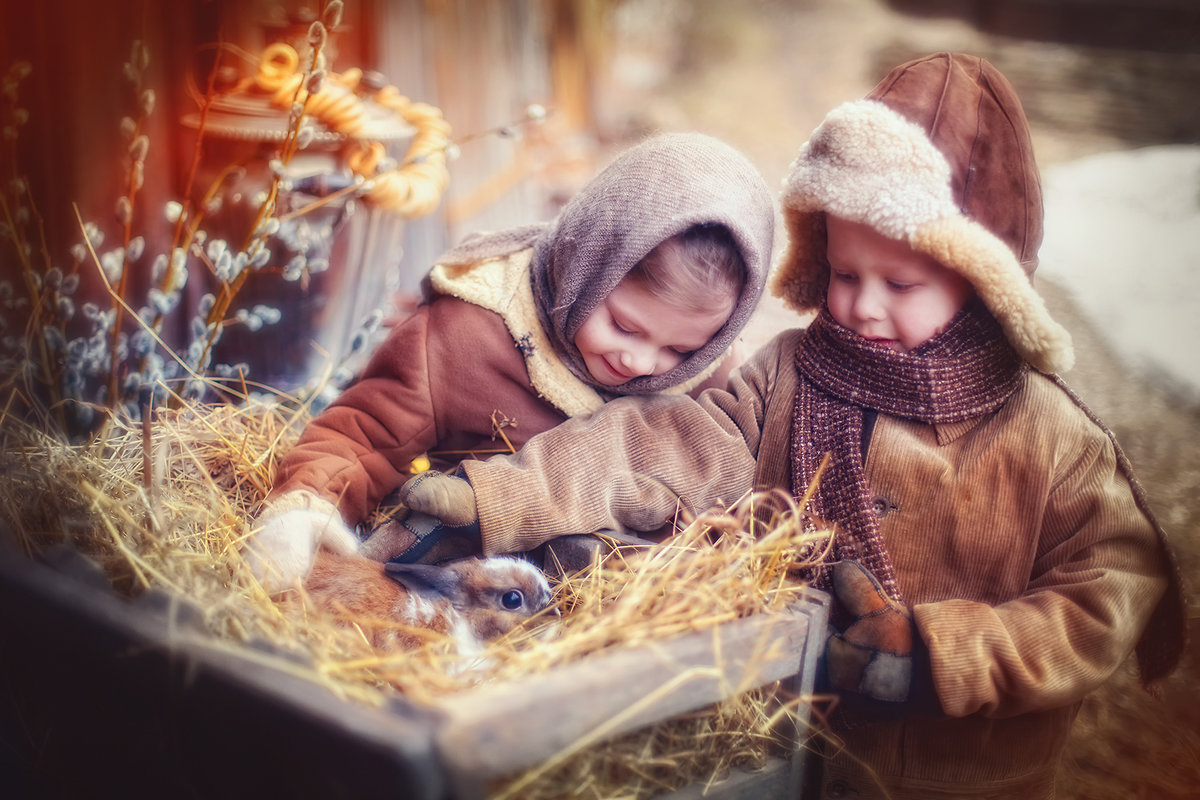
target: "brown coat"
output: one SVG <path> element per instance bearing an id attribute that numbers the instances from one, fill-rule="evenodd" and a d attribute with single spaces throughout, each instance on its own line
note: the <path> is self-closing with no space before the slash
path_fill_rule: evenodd
<path id="1" fill-rule="evenodd" d="M 533 435 L 562 422 L 567 416 L 532 389 L 525 362 L 497 313 L 453 297 L 440 296 L 397 325 L 373 356 L 359 380 L 306 427 L 299 442 L 282 460 L 272 497 L 302 488 L 335 503 L 349 524 L 363 521 L 380 500 L 409 477 L 410 462 L 429 450 L 452 451 L 451 462 L 475 452 L 482 456 L 508 449 L 493 429 L 493 413 L 513 421 L 503 432 L 516 448 Z"/>
<path id="2" fill-rule="evenodd" d="M 538 323 L 528 279 L 529 250 L 464 268 L 434 267 L 431 279 L 439 294 L 394 328 L 373 356 L 357 382 L 307 426 L 298 443 L 282 460 L 271 497 L 275 499 L 300 489 L 337 505 L 342 517 L 351 526 L 363 521 L 385 496 L 408 479 L 411 460 L 427 452 L 445 466 L 473 456 L 481 457 L 519 447 L 529 438 L 562 422 L 570 415 L 592 411 L 605 403 L 603 397 L 571 374 Z M 667 391 L 700 393 L 706 386 L 723 385 L 740 358 L 737 348 L 694 378 Z M 501 438 L 493 427 L 493 419 L 507 422 Z"/>
<path id="3" fill-rule="evenodd" d="M 893 797 L 1049 797 L 1054 771 L 1079 702 L 1121 664 L 1139 639 L 1168 584 L 1165 550 L 1154 525 L 1141 510 L 1108 436 L 1053 380 L 1030 370 L 1014 396 L 996 413 L 955 425 L 928 425 L 880 415 L 864 461 L 867 480 L 879 499 L 880 525 L 920 636 L 927 646 L 941 715 L 866 724 L 840 733 L 848 748 L 827 763 L 824 796 L 883 797 L 870 772 L 874 771 Z M 754 486 L 791 488 L 789 446 L 796 375 L 794 356 L 802 331 L 789 331 L 777 337 L 735 375 L 727 392 L 707 392 L 699 402 L 656 397 L 643 403 L 618 400 L 590 418 L 575 419 L 528 444 L 518 456 L 466 465 L 477 494 L 486 552 L 528 547 L 554 535 L 598 528 L 651 528 L 672 513 L 680 497 L 696 508 L 736 499 Z M 605 495 L 571 489 L 595 480 L 604 475 Z"/>

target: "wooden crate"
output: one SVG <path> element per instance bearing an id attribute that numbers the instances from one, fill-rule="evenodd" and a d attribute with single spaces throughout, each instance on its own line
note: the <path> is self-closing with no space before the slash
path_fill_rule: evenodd
<path id="1" fill-rule="evenodd" d="M 826 623 L 828 597 L 811 590 L 784 614 L 749 618 L 649 646 L 614 650 L 567 665 L 528 682 L 484 685 L 446 699 L 439 710 L 422 709 L 398 697 L 382 710 L 345 702 L 283 667 L 278 655 L 217 640 L 202 631 L 193 608 L 166 594 L 153 592 L 132 603 L 114 595 L 103 576 L 76 556 L 54 566 L 31 561 L 19 554 L 0 551 L 0 764 L 17 795 L 95 796 L 118 790 L 137 796 L 308 797 L 402 797 L 414 800 L 484 797 L 485 782 L 546 760 L 579 738 L 597 731 L 611 737 L 718 701 L 732 692 L 780 680 L 799 695 L 810 694 Z M 736 773 L 704 794 L 707 798 L 796 797 L 804 759 L 792 758 L 755 773 Z M 671 795 L 678 800 L 701 796 L 698 786 Z"/>

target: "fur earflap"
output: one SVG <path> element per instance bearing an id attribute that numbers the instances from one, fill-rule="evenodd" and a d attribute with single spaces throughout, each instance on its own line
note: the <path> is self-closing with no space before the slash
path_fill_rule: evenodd
<path id="1" fill-rule="evenodd" d="M 977 223 L 962 216 L 953 216 L 934 221 L 917 229 L 909 240 L 914 249 L 927 254 L 958 272 L 971 282 L 980 298 L 1005 331 L 1006 338 L 1016 351 L 1038 371 L 1049 374 L 1068 371 L 1074 365 L 1074 353 L 1069 332 L 1050 317 L 1043 299 L 1036 291 L 1010 249 L 997 237 Z"/>

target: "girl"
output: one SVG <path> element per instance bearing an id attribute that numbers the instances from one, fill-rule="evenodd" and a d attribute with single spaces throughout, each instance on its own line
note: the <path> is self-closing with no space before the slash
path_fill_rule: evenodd
<path id="1" fill-rule="evenodd" d="M 351 531 L 390 492 L 408 477 L 411 460 L 427 452 L 445 452 L 451 462 L 474 451 L 496 451 L 499 431 L 514 447 L 571 416 L 589 413 L 616 396 L 699 390 L 706 383 L 723 385 L 735 359 L 728 354 L 762 294 L 773 242 L 774 206 L 764 181 L 748 159 L 726 144 L 700 134 L 668 134 L 652 138 L 625 152 L 588 184 L 552 223 L 472 237 L 444 256 L 428 277 L 432 299 L 393 331 L 372 358 L 359 380 L 308 425 L 295 448 L 283 458 L 273 491 L 249 541 L 248 559 L 269 590 L 282 589 L 306 573 L 319 542 L 339 552 L 353 552 L 359 540 Z M 384 560 L 413 542 L 411 538 L 374 543 L 370 555 Z"/>

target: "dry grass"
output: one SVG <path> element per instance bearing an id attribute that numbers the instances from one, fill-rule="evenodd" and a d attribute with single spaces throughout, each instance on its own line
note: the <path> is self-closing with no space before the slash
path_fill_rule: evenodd
<path id="1" fill-rule="evenodd" d="M 278 405 L 217 405 L 158 411 L 147 426 L 116 419 L 88 444 L 69 445 L 9 415 L 0 420 L 2 441 L 0 503 L 7 526 L 28 555 L 37 556 L 57 545 L 70 545 L 99 563 L 118 592 L 131 596 L 156 586 L 196 606 L 212 636 L 239 644 L 262 639 L 291 655 L 280 666 L 351 702 L 380 706 L 398 692 L 417 704 L 429 704 L 484 680 L 522 680 L 613 646 L 656 641 L 787 606 L 802 588 L 792 577 L 799 558 L 821 559 L 828 536 L 799 513 L 796 501 L 782 495 L 745 497 L 736 507 L 694 520 L 664 546 L 648 551 L 617 550 L 579 573 L 564 577 L 554 589 L 563 616 L 550 627 L 542 621 L 491 644 L 484 658 L 488 668 L 462 668 L 449 641 L 433 637 L 428 646 L 413 652 L 377 652 L 355 628 L 333 624 L 306 602 L 279 602 L 265 594 L 239 552 L 281 457 L 292 444 L 307 415 Z M 777 732 L 790 711 L 768 692 L 756 691 L 600 746 L 590 746 L 493 788 L 500 797 L 560 796 L 562 785 L 580 786 L 581 797 L 644 796 L 717 776 L 734 764 L 755 765 L 786 743 Z"/>

